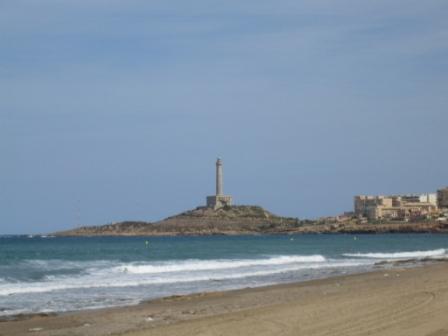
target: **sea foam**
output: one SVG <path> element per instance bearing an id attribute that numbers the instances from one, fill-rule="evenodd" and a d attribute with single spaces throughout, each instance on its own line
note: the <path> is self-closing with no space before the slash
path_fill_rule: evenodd
<path id="1" fill-rule="evenodd" d="M 289 264 L 294 263 L 321 263 L 326 261 L 325 257 L 321 255 L 312 255 L 308 256 L 283 256 L 273 257 L 266 259 L 241 259 L 229 260 L 225 259 L 209 260 L 189 260 L 169 262 L 154 264 L 142 264 L 134 263 L 117 267 L 115 270 L 127 273 L 142 274 L 150 274 L 172 272 L 177 272 L 213 270 L 240 268 L 256 266 L 272 266 Z"/>
<path id="2" fill-rule="evenodd" d="M 282 256 L 265 259 L 225 260 L 208 260 L 180 261 L 176 263 L 166 263 L 162 265 L 138 265 L 128 264 L 106 268 L 92 268 L 85 273 L 74 276 L 65 275 L 46 277 L 45 281 L 31 282 L 0 283 L 0 296 L 30 293 L 39 293 L 75 289 L 89 288 L 132 287 L 150 285 L 184 283 L 191 282 L 218 281 L 265 276 L 308 269 L 312 270 L 328 268 L 354 267 L 366 264 L 360 261 L 346 260 L 327 260 L 322 256 L 316 255 L 314 256 Z M 136 266 L 137 273 L 124 270 L 131 269 Z"/>
<path id="3" fill-rule="evenodd" d="M 392 259 L 415 258 L 419 258 L 438 257 L 446 255 L 446 249 L 435 249 L 437 250 L 421 251 L 398 252 L 392 253 L 352 253 L 346 253 L 342 255 L 348 257 L 362 258 L 385 259 Z"/>

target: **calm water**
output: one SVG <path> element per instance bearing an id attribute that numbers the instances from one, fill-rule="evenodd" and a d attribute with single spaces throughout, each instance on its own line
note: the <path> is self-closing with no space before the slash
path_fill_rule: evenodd
<path id="1" fill-rule="evenodd" d="M 448 246 L 448 235 L 404 234 L 387 234 L 383 235 L 308 235 L 276 236 L 146 237 L 54 238 L 48 237 L 22 237 L 0 236 L 0 315 L 24 313 L 62 311 L 134 304 L 144 300 L 163 296 L 213 290 L 223 290 L 321 278 L 339 274 L 359 272 L 372 269 L 375 263 L 381 260 L 431 257 L 436 258 L 445 257 Z"/>

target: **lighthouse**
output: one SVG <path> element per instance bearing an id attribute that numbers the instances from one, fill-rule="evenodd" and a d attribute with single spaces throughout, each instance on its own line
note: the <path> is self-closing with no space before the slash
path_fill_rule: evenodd
<path id="1" fill-rule="evenodd" d="M 219 157 L 216 162 L 216 196 L 221 195 L 223 195 L 223 176 L 222 161 Z"/>
<path id="2" fill-rule="evenodd" d="M 207 196 L 206 201 L 207 206 L 216 210 L 223 207 L 232 205 L 232 196 L 224 195 L 223 188 L 223 163 L 221 159 L 222 158 L 218 158 L 216 162 L 216 194 L 212 196 Z"/>

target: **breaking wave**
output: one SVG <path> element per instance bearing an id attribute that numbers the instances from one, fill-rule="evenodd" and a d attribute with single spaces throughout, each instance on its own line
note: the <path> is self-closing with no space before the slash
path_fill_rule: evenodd
<path id="1" fill-rule="evenodd" d="M 446 255 L 446 249 L 435 249 L 437 250 L 421 251 L 398 252 L 394 253 L 346 253 L 342 256 L 349 257 L 362 258 L 385 259 L 392 259 L 415 258 L 423 258 L 438 257 Z"/>
<path id="2" fill-rule="evenodd" d="M 30 293 L 40 293 L 72 289 L 93 288 L 113 288 L 132 287 L 150 285 L 159 285 L 194 282 L 213 281 L 218 281 L 266 276 L 302 270 L 313 270 L 329 268 L 351 267 L 362 266 L 366 262 L 353 260 L 328 260 L 319 254 L 309 256 L 281 256 L 262 259 L 254 259 L 228 260 L 224 259 L 210 260 L 192 260 L 176 261 L 142 264 L 130 263 L 111 266 L 110 262 L 106 263 L 107 267 L 88 267 L 78 274 L 61 274 L 45 276 L 44 280 L 33 282 L 16 281 L 5 283 L 0 282 L 0 296 Z M 96 266 L 102 264 L 97 262 Z"/>
<path id="3" fill-rule="evenodd" d="M 312 255 L 310 256 L 282 256 L 265 259 L 221 260 L 190 260 L 174 262 L 170 262 L 152 265 L 142 264 L 144 265 L 135 264 L 125 265 L 117 267 L 116 270 L 127 273 L 142 274 L 147 274 L 171 272 L 179 272 L 212 270 L 230 269 L 257 266 L 269 266 L 282 265 L 294 263 L 321 263 L 326 261 L 325 257 L 321 255 Z"/>

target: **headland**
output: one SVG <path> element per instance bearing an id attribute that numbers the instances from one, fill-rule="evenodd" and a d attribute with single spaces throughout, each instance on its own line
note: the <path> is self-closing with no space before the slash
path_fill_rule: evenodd
<path id="1" fill-rule="evenodd" d="M 439 190 L 437 194 L 389 196 L 355 196 L 354 211 L 338 216 L 321 218 L 316 220 L 302 220 L 298 218 L 279 216 L 259 206 L 253 205 L 234 205 L 233 196 L 224 194 L 223 181 L 223 162 L 219 157 L 216 162 L 215 176 L 216 180 L 216 190 L 215 195 L 206 197 L 206 205 L 192 209 L 156 222 L 136 221 L 127 221 L 97 226 L 86 226 L 55 233 L 58 236 L 163 236 L 186 235 L 230 235 L 253 234 L 324 233 L 448 233 L 448 188 Z"/>
<path id="2" fill-rule="evenodd" d="M 318 220 L 301 220 L 297 218 L 278 216 L 258 206 L 226 206 L 215 210 L 207 207 L 201 207 L 178 214 L 157 222 L 128 221 L 98 226 L 87 226 L 55 233 L 56 236 L 165 236 L 188 235 L 229 235 L 252 234 L 283 234 L 302 233 L 307 234 L 336 233 L 448 233 L 448 224 L 436 221 L 412 222 L 396 222 L 362 223 L 355 219 L 346 219 L 340 222 L 333 218 L 326 218 Z"/>

